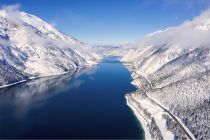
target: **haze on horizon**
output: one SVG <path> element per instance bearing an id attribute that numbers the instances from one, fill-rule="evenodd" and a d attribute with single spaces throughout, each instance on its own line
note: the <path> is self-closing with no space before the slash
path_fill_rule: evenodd
<path id="1" fill-rule="evenodd" d="M 52 0 L 38 0 L 34 1 L 16 0 L 0 0 L 0 6 L 19 4 L 21 10 L 39 17 L 50 23 L 63 32 L 76 38 L 84 42 L 96 44 L 103 44 L 120 43 L 133 41 L 142 37 L 152 32 L 172 26 L 176 26 L 180 24 L 186 20 L 189 20 L 198 15 L 203 11 L 209 8 L 210 2 L 209 0 L 123 0 L 119 1 L 115 0 L 58 0 L 60 1 Z"/>

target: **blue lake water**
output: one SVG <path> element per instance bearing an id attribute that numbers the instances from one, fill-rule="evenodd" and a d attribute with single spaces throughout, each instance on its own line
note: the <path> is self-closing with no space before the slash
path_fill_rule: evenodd
<path id="1" fill-rule="evenodd" d="M 127 93 L 136 90 L 130 83 L 132 80 L 128 71 L 116 58 L 107 58 L 97 66 L 88 70 L 88 69 L 72 74 L 68 74 L 60 76 L 48 77 L 30 81 L 0 90 L 0 138 L 81 138 L 92 139 L 101 138 L 105 139 L 109 138 L 128 139 L 144 139 L 144 132 L 135 116 L 126 104 L 125 95 Z"/>

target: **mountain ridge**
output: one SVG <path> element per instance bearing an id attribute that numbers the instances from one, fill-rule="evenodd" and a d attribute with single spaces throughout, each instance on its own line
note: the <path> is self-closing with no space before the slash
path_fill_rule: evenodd
<path id="1" fill-rule="evenodd" d="M 95 48 L 89 45 L 83 43 L 77 40 L 62 33 L 49 24 L 37 17 L 27 13 L 19 11 L 18 9 L 5 8 L 0 10 L 0 44 L 1 48 L 0 55 L 0 62 L 2 66 L 0 70 L 0 86 L 3 86 L 32 77 L 37 77 L 49 75 L 55 75 L 68 72 L 75 71 L 77 68 L 95 64 L 101 60 L 102 56 Z"/>
<path id="2" fill-rule="evenodd" d="M 153 33 L 136 42 L 131 44 L 124 49 L 118 50 L 115 53 L 122 57 L 122 61 L 129 64 L 128 67 L 132 74 L 133 80 L 133 84 L 137 86 L 139 90 L 127 96 L 128 104 L 131 107 L 142 124 L 148 124 L 144 126 L 148 139 L 192 139 L 187 136 L 191 133 L 195 139 L 210 139 L 210 132 L 209 128 L 210 124 L 209 118 L 210 112 L 209 113 L 210 97 L 210 85 L 208 84 L 210 79 L 210 42 L 209 38 L 210 34 L 210 10 L 207 10 L 199 16 L 194 18 L 190 21 L 186 21 L 181 25 L 171 28 Z M 179 122 L 171 118 L 170 114 L 166 113 L 164 109 L 172 114 L 181 121 Z M 182 128 L 186 128 L 190 131 L 183 131 Z M 147 119 L 146 123 L 141 116 Z M 147 89 L 151 83 L 152 88 Z M 158 103 L 161 107 L 157 106 Z"/>

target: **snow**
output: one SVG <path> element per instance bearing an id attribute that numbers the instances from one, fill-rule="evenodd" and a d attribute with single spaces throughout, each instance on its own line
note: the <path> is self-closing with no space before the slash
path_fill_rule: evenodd
<path id="1" fill-rule="evenodd" d="M 2 88 L 4 88 L 15 85 L 26 82 L 28 80 L 23 80 L 21 81 L 20 81 L 9 84 L 2 86 L 0 86 L 0 90 Z"/>
<path id="2" fill-rule="evenodd" d="M 49 24 L 37 17 L 36 16 L 19 11 L 16 6 L 14 7 L 9 6 L 2 9 L 0 9 L 0 70 L 0 86 L 5 86 L 20 81 L 29 79 L 31 77 L 40 77 L 48 75 L 56 75 L 61 73 L 70 72 L 74 71 L 80 67 L 90 66 L 98 63 L 102 59 L 102 55 L 95 47 L 81 42 L 72 37 L 65 35 L 67 34 L 62 33 Z"/>
<path id="3" fill-rule="evenodd" d="M 155 118 L 156 122 L 159 127 L 159 129 L 160 129 L 164 139 L 168 139 L 166 140 L 173 139 L 174 137 L 174 135 L 166 129 L 165 123 L 165 119 L 164 121 L 162 117 L 163 112 L 164 111 L 157 106 L 153 104 L 149 101 L 147 100 L 143 100 L 143 101 L 140 99 L 136 98 L 136 100 L 140 103 L 143 108 L 147 108 L 148 109 L 147 111 L 151 113 L 152 116 L 156 116 Z"/>
<path id="4" fill-rule="evenodd" d="M 102 59 L 103 55 L 108 55 L 121 56 L 123 63 L 127 64 L 128 69 L 131 71 L 133 79 L 132 83 L 142 91 L 138 91 L 132 95 L 126 96 L 127 102 L 139 119 L 145 131 L 146 139 L 172 139 L 175 137 L 186 138 L 186 135 L 171 117 L 153 102 L 160 104 L 174 115 L 182 126 L 186 129 L 187 133 L 196 139 L 210 139 L 210 129 L 209 131 L 210 122 L 209 118 L 210 112 L 210 57 L 210 10 L 205 11 L 199 16 L 178 26 L 150 34 L 138 41 L 133 43 L 121 45 L 121 47 L 112 46 L 108 47 L 97 47 L 86 44 L 62 33 L 49 24 L 37 17 L 20 11 L 17 8 L 5 7 L 0 10 L 0 86 L 1 88 L 38 77 L 49 76 L 67 73 L 73 73 L 82 67 L 89 66 L 96 64 Z"/>
<path id="5" fill-rule="evenodd" d="M 152 139 L 147 126 L 147 122 L 143 117 L 143 116 L 139 114 L 138 109 L 137 111 L 132 103 L 132 101 L 129 101 L 129 97 L 126 96 L 127 105 L 131 108 L 136 116 L 140 122 L 142 127 L 143 127 L 144 131 L 145 137 L 146 140 Z"/>
<path id="6" fill-rule="evenodd" d="M 182 125 L 188 133 L 189 135 L 190 133 L 190 135 L 193 139 L 194 140 L 195 140 L 194 135 L 192 133 L 186 126 L 182 121 L 181 119 L 180 119 L 172 113 L 176 118 L 179 122 L 181 125 L 182 123 Z M 150 96 L 148 97 L 153 100 L 168 110 L 170 110 L 168 108 L 163 105 L 158 101 L 154 98 Z M 160 110 L 159 112 L 161 112 Z M 151 108 L 151 107 L 150 106 L 150 108 Z M 155 115 L 155 114 L 154 113 L 154 115 Z"/>
<path id="7" fill-rule="evenodd" d="M 210 38 L 209 40 L 210 32 L 210 10 L 207 10 L 200 15 L 178 26 L 159 31 L 148 35 L 142 39 L 136 42 L 115 50 L 114 54 L 122 57 L 121 62 L 132 65 L 128 67 L 132 74 L 133 80 L 132 84 L 133 84 L 141 90 L 147 90 L 149 81 L 151 85 L 146 94 L 173 114 L 186 130 L 188 134 L 197 139 L 210 139 L 210 128 L 209 130 L 210 122 L 209 117 L 210 113 L 209 109 L 210 101 L 210 87 L 209 83 L 210 75 Z M 157 120 L 160 118 L 160 115 L 154 113 L 150 106 L 150 102 L 143 107 Z M 172 133 L 176 132 L 176 136 L 182 135 L 184 133 L 178 130 L 175 126 L 169 129 Z M 164 128 L 162 124 L 156 123 L 161 132 L 164 133 Z M 138 103 L 144 105 L 145 101 L 141 99 Z M 138 91 L 135 93 L 144 95 L 144 93 Z M 138 100 L 138 96 L 133 96 L 134 100 Z M 170 122 L 172 121 L 166 120 Z"/>
<path id="8" fill-rule="evenodd" d="M 137 94 L 130 94 L 126 96 L 128 106 L 132 109 L 137 117 L 141 123 L 141 124 L 144 129 L 145 133 L 145 139 L 161 139 L 161 137 L 164 138 L 162 139 L 172 140 L 174 139 L 174 135 L 169 131 L 167 129 L 166 124 L 166 120 L 161 116 L 165 113 L 164 112 L 161 108 L 154 104 L 149 100 L 145 98 L 143 98 Z M 152 129 L 148 126 L 153 125 L 154 125 L 152 121 L 153 118 L 155 121 L 155 125 L 157 125 L 160 130 L 162 136 L 160 137 L 161 136 L 155 136 L 155 137 L 151 135 L 151 131 L 155 131 L 157 130 L 149 130 Z M 151 115 L 148 116 L 145 112 L 146 112 Z M 155 116 L 155 118 L 152 117 L 152 119 L 150 116 Z M 141 107 L 141 111 L 140 109 Z M 157 133 L 159 132 L 155 132 Z"/>

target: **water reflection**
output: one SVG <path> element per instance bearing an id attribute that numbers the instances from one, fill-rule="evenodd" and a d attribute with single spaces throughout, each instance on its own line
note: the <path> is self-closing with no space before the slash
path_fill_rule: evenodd
<path id="1" fill-rule="evenodd" d="M 11 87 L 1 89 L 0 92 L 0 109 L 6 107 L 4 106 L 16 107 L 15 111 L 19 113 L 25 113 L 30 109 L 30 105 L 32 105 L 38 102 L 42 105 L 46 103 L 48 99 L 56 95 L 64 92 L 69 90 L 73 88 L 79 88 L 84 81 L 85 80 L 79 79 L 76 78 L 83 74 L 84 74 L 90 78 L 91 79 L 93 78 L 92 75 L 95 71 L 97 68 L 97 66 L 94 66 L 90 68 L 83 68 L 76 71 L 75 72 L 57 76 L 45 77 L 33 80 L 27 81 L 29 82 L 19 84 Z"/>
<path id="2" fill-rule="evenodd" d="M 129 73 L 120 62 L 114 58 L 112 59 L 106 59 L 97 66 L 92 68 L 79 70 L 74 73 L 59 76 L 47 77 L 30 81 L 11 87 L 0 90 L 0 138 L 21 139 L 25 138 L 44 139 L 56 139 L 66 138 L 79 139 L 114 138 L 143 138 L 143 132 L 139 127 L 138 123 L 134 116 L 126 104 L 125 98 L 125 94 L 136 89 L 130 84 L 131 81 Z"/>

